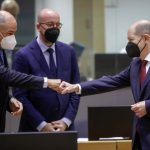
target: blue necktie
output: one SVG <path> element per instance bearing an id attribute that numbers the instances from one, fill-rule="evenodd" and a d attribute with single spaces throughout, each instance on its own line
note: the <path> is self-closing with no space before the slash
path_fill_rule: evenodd
<path id="1" fill-rule="evenodd" d="M 52 77 L 53 78 L 57 78 L 57 71 L 56 66 L 54 61 L 53 54 L 54 50 L 51 48 L 50 48 L 46 50 L 48 51 L 46 52 L 49 52 L 49 64 L 50 70 Z"/>

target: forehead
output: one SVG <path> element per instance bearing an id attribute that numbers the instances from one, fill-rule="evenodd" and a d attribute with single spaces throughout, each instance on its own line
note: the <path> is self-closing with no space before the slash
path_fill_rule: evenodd
<path id="1" fill-rule="evenodd" d="M 8 22 L 7 20 L 3 26 L 2 31 L 3 32 L 7 34 L 7 33 L 10 34 L 8 33 L 14 34 L 16 32 L 17 28 L 17 24 L 15 20 L 9 20 Z"/>
<path id="2" fill-rule="evenodd" d="M 42 18 L 42 22 L 59 22 L 60 20 L 60 18 L 58 14 L 51 12 L 47 12 L 43 14 Z"/>

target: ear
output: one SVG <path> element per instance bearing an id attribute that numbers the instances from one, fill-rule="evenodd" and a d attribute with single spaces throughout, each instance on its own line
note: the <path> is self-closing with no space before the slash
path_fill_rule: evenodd
<path id="1" fill-rule="evenodd" d="M 150 40 L 150 35 L 148 34 L 144 34 L 143 36 L 145 40 Z"/>
<path id="2" fill-rule="evenodd" d="M 37 30 L 40 31 L 40 23 L 37 23 L 36 26 Z"/>

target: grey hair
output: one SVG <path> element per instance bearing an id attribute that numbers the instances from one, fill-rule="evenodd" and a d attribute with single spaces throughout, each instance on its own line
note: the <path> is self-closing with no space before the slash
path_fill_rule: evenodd
<path id="1" fill-rule="evenodd" d="M 147 21 L 140 22 L 140 23 L 136 25 L 135 30 L 135 34 L 140 35 L 140 36 L 144 34 L 149 34 L 150 36 L 150 21 L 147 20 Z"/>

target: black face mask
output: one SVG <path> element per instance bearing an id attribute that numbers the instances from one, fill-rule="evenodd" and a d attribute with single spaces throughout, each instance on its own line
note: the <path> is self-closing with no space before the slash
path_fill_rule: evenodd
<path id="1" fill-rule="evenodd" d="M 60 32 L 61 31 L 57 28 L 48 28 L 45 32 L 45 36 L 46 40 L 47 40 L 52 43 L 55 43 L 56 42 Z"/>
<path id="2" fill-rule="evenodd" d="M 136 44 L 132 42 L 128 42 L 127 46 L 126 47 L 126 51 L 128 56 L 132 58 L 135 57 L 139 57 L 141 52 L 142 52 L 146 45 L 145 45 L 141 51 L 140 50 L 138 46 L 139 42 L 140 44 L 141 38 L 140 41 Z"/>
<path id="3" fill-rule="evenodd" d="M 140 50 L 137 44 L 136 44 L 132 42 L 128 42 L 127 46 L 126 47 L 126 51 L 128 56 L 131 57 L 139 57 L 140 55 Z"/>

